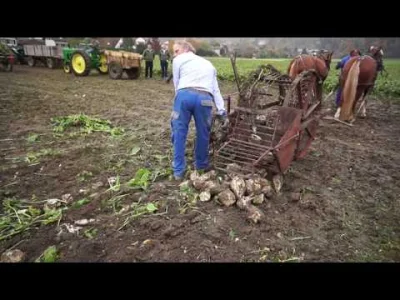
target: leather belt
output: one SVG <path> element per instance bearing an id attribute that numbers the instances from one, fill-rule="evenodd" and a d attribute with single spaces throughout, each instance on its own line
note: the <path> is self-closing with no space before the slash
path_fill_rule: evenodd
<path id="1" fill-rule="evenodd" d="M 190 88 L 184 88 L 184 89 L 193 91 L 201 94 L 205 94 L 211 96 L 213 99 L 213 95 L 210 93 L 206 91 L 197 89 L 196 88 L 192 88 L 188 87 Z"/>

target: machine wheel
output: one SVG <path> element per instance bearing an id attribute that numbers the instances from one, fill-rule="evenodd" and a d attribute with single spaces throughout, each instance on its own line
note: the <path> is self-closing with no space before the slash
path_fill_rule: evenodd
<path id="1" fill-rule="evenodd" d="M 46 58 L 46 66 L 51 69 L 54 69 L 56 66 L 56 61 L 52 58 Z"/>
<path id="2" fill-rule="evenodd" d="M 36 60 L 32 57 L 31 56 L 27 58 L 27 62 L 30 67 L 34 67 L 36 64 Z"/>
<path id="3" fill-rule="evenodd" d="M 123 69 L 121 65 L 117 62 L 113 61 L 109 63 L 109 75 L 111 79 L 119 79 L 121 78 L 123 73 Z"/>
<path id="4" fill-rule="evenodd" d="M 72 54 L 71 59 L 71 68 L 73 72 L 76 76 L 86 76 L 90 73 L 91 67 L 91 60 L 89 56 L 86 52 L 79 50 L 77 50 Z"/>
<path id="5" fill-rule="evenodd" d="M 130 68 L 125 70 L 129 79 L 135 79 L 139 78 L 140 74 L 140 68 Z"/>
<path id="6" fill-rule="evenodd" d="M 321 110 L 321 103 L 319 103 L 318 94 L 318 78 L 315 72 L 311 71 L 305 71 L 300 74 L 297 77 L 293 82 L 292 87 L 284 102 L 284 106 L 289 106 L 294 107 L 303 111 L 302 124 L 306 125 L 301 131 L 300 129 L 295 156 L 296 160 L 304 158 L 308 152 L 312 142 L 315 138 L 319 122 L 319 120 L 315 118 L 316 114 Z M 308 115 L 306 115 L 307 110 L 315 106 L 314 110 Z"/>
<path id="7" fill-rule="evenodd" d="M 108 71 L 107 57 L 106 55 L 102 53 L 99 58 L 99 67 L 96 69 L 98 70 L 100 74 L 107 74 L 109 70 Z"/>
<path id="8" fill-rule="evenodd" d="M 4 63 L 3 66 L 4 70 L 7 72 L 12 72 L 13 68 L 13 64 L 8 63 Z"/>
<path id="9" fill-rule="evenodd" d="M 304 158 L 307 154 L 312 143 L 316 136 L 317 129 L 319 124 L 318 120 L 311 120 L 310 122 L 305 129 L 300 131 L 295 155 L 295 159 L 298 160 Z"/>
<path id="10" fill-rule="evenodd" d="M 70 74 L 72 70 L 71 71 L 71 67 L 70 62 L 65 62 L 63 65 L 64 72 L 68 74 Z"/>

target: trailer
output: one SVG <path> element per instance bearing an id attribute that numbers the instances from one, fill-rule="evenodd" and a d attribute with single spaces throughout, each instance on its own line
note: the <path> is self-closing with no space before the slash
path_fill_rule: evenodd
<path id="1" fill-rule="evenodd" d="M 141 69 L 141 61 L 142 55 L 135 53 L 124 51 L 115 51 L 107 50 L 103 53 L 107 56 L 107 62 L 109 69 L 109 77 L 112 79 L 121 79 L 124 72 L 126 73 L 129 79 L 136 79 L 140 77 Z"/>
<path id="2" fill-rule="evenodd" d="M 51 69 L 57 68 L 63 65 L 62 63 L 63 59 L 63 55 L 62 51 L 63 47 L 67 46 L 66 42 L 56 42 L 52 40 L 46 40 L 44 45 L 23 45 L 24 52 L 27 62 L 30 67 L 34 67 L 38 61 L 46 66 Z"/>

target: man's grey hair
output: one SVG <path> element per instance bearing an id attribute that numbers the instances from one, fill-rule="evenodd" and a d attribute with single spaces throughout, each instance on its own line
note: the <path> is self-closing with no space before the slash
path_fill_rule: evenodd
<path id="1" fill-rule="evenodd" d="M 188 51 L 190 51 L 194 53 L 196 53 L 196 50 L 191 43 L 185 40 L 178 40 L 174 42 L 174 45 L 177 45 Z"/>

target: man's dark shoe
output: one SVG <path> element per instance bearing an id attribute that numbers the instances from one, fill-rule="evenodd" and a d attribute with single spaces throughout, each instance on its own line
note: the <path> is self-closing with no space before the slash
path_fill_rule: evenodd
<path id="1" fill-rule="evenodd" d="M 200 169 L 196 170 L 199 175 L 201 175 L 208 172 L 212 170 L 212 167 L 210 166 L 204 169 Z"/>
<path id="2" fill-rule="evenodd" d="M 174 176 L 173 179 L 174 181 L 179 182 L 183 181 L 183 177 L 179 176 Z"/>

